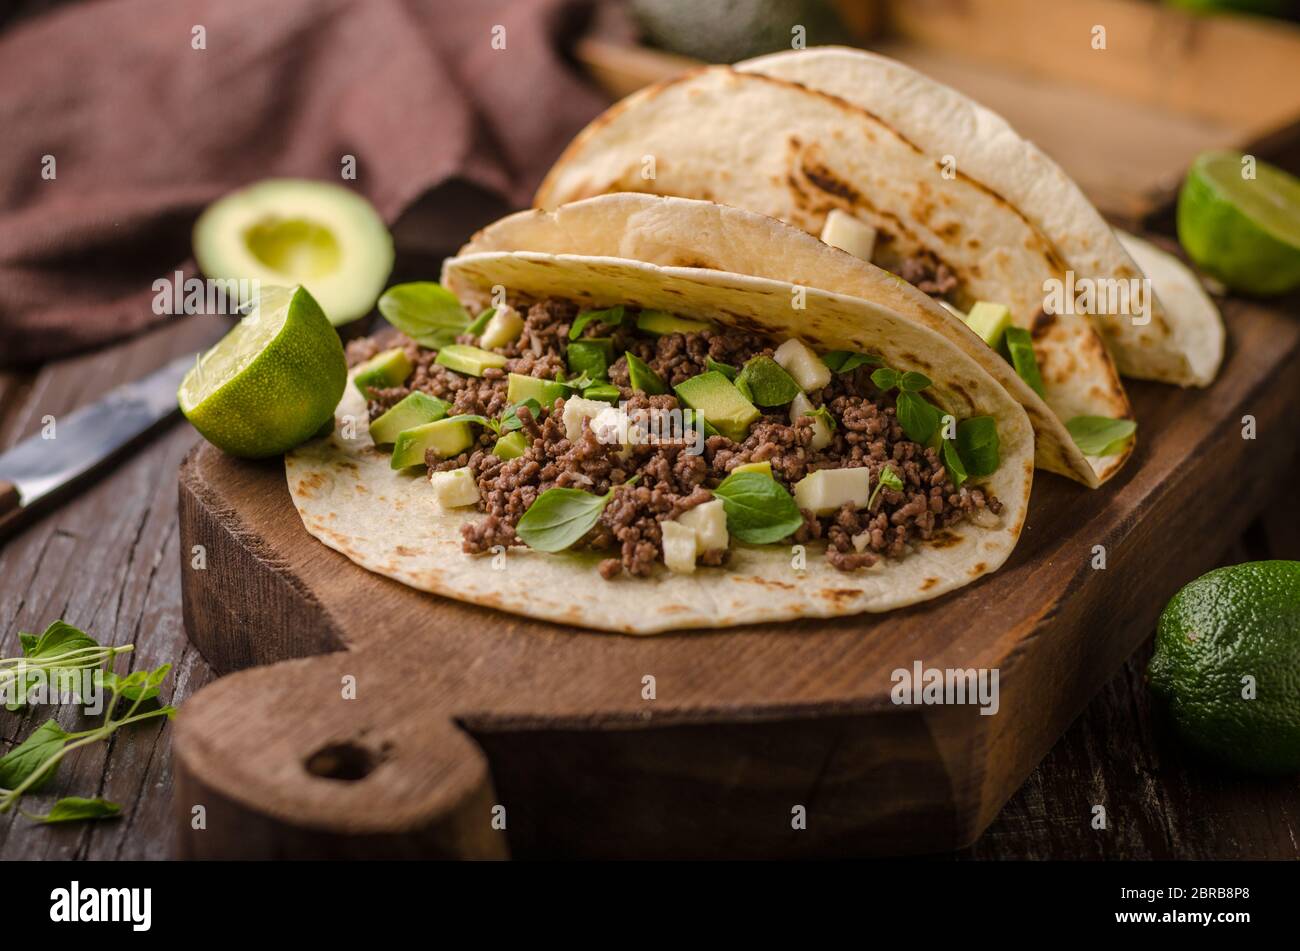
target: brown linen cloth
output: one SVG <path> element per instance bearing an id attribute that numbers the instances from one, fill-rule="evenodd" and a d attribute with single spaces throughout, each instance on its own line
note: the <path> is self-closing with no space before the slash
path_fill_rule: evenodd
<path id="1" fill-rule="evenodd" d="M 269 176 L 297 176 L 339 181 L 343 155 L 356 156 L 356 187 L 390 224 L 423 195 L 443 185 L 462 195 L 467 183 L 512 206 L 525 205 L 544 171 L 571 137 L 606 104 L 563 57 L 562 46 L 587 28 L 589 4 L 579 0 L 102 0 L 26 19 L 0 39 L 0 364 L 45 360 L 134 333 L 162 319 L 151 312 L 152 282 L 182 267 L 191 275 L 190 227 L 202 207 L 234 187 Z M 493 27 L 504 26 L 505 49 L 493 49 Z M 194 49 L 197 26 L 203 26 L 205 49 Z M 46 156 L 53 156 L 55 177 L 45 180 Z M 448 235 L 448 248 L 467 235 Z"/>

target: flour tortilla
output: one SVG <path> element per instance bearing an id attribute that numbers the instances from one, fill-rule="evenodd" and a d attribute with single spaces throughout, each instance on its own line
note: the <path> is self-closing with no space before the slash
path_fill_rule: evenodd
<path id="1" fill-rule="evenodd" d="M 1033 474 L 1033 433 L 1023 409 L 963 350 L 928 328 L 863 299 L 807 288 L 805 313 L 792 310 L 793 284 L 724 272 L 652 264 L 615 257 L 491 252 L 460 256 L 445 263 L 443 283 L 464 296 L 487 295 L 496 284 L 528 298 L 565 297 L 596 307 L 621 304 L 663 309 L 785 339 L 795 335 L 818 350 L 845 349 L 878 352 L 892 367 L 922 371 L 935 382 L 929 391 L 943 408 L 961 418 L 988 414 L 996 418 L 1001 446 L 1001 466 L 981 484 L 1001 501 L 1004 511 L 985 524 L 962 523 L 900 559 L 886 559 L 869 569 L 845 573 L 830 567 L 819 544 L 808 545 L 805 570 L 794 570 L 790 546 L 733 546 L 730 565 L 678 576 L 659 566 L 652 577 L 602 580 L 595 569 L 604 553 L 546 553 L 510 548 L 499 571 L 490 556 L 468 556 L 461 551 L 460 526 L 484 516 L 472 509 L 440 512 L 424 478 L 390 470 L 387 454 L 374 449 L 362 424 L 352 440 L 343 438 L 365 415 L 364 400 L 351 385 L 336 411 L 336 432 L 286 455 L 286 476 L 292 498 L 308 532 L 363 567 L 424 591 L 566 625 L 633 634 L 884 611 L 937 597 L 998 568 L 1011 552 L 1024 522 Z"/>
<path id="2" fill-rule="evenodd" d="M 486 251 L 531 251 L 620 257 L 655 264 L 720 270 L 808 286 L 870 300 L 940 334 L 962 347 L 1025 408 L 1036 435 L 1036 465 L 1093 487 L 1099 484 L 1098 471 L 1114 464 L 1116 456 L 1097 466 L 1078 449 L 1060 419 L 999 354 L 990 348 L 961 320 L 911 285 L 892 274 L 829 245 L 781 221 L 737 208 L 696 200 L 620 192 L 571 203 L 551 212 L 532 210 L 511 215 L 478 232 L 460 251 L 461 255 Z"/>
<path id="3" fill-rule="evenodd" d="M 1104 219 L 1063 169 L 997 114 L 973 100 L 899 62 L 880 55 L 843 47 L 824 47 L 811 50 L 773 54 L 737 64 L 736 69 L 793 81 L 863 108 L 891 126 L 932 159 L 955 155 L 959 171 L 1002 196 L 1048 237 L 1077 276 L 1134 278 L 1146 270 L 1143 260 L 1125 241 L 1117 241 Z M 1176 289 L 1167 297 L 1153 277 L 1156 295 L 1150 323 L 1142 325 L 1123 315 L 1103 316 L 1096 321 L 1122 375 L 1182 385 L 1206 386 L 1213 380 L 1223 355 L 1223 325 L 1216 309 L 1183 297 Z"/>
<path id="4" fill-rule="evenodd" d="M 778 218 L 818 236 L 830 210 L 840 207 L 890 236 L 879 259 L 887 265 L 923 250 L 933 253 L 957 273 L 962 307 L 983 299 L 1008 305 L 1017 325 L 1033 330 L 1047 403 L 1062 424 L 1079 415 L 1131 419 L 1132 413 L 1115 367 L 1091 317 L 1071 314 L 1037 322 L 1047 281 L 1065 282 L 1066 264 L 1051 240 L 1002 197 L 961 174 L 945 177 L 942 166 L 874 116 L 855 105 L 786 80 L 712 66 L 642 90 L 608 110 L 577 137 L 549 173 L 534 202 L 549 209 L 577 199 L 614 192 L 646 192 L 716 201 Z M 1119 455 L 1092 461 L 1096 484 L 1114 475 L 1132 449 L 1131 441 Z"/>

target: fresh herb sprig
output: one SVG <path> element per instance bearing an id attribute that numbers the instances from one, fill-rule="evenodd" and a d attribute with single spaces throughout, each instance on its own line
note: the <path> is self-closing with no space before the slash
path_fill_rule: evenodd
<path id="1" fill-rule="evenodd" d="M 869 498 L 866 507 L 868 511 L 873 509 L 876 501 L 883 489 L 888 488 L 894 491 L 902 491 L 904 484 L 901 479 L 890 466 L 886 465 L 881 471 L 877 479 L 877 484 Z"/>
<path id="2" fill-rule="evenodd" d="M 388 322 L 422 346 L 432 349 L 440 349 L 454 342 L 456 337 L 465 332 L 470 324 L 470 317 L 454 294 L 435 282 L 412 282 L 393 286 L 385 291 L 378 301 L 378 309 Z"/>
<path id="3" fill-rule="evenodd" d="M 770 476 L 760 472 L 749 471 L 731 473 L 713 491 L 714 496 L 722 500 L 729 533 L 741 541 L 753 544 L 775 543 L 794 533 L 803 524 L 803 517 L 790 493 Z"/>
<path id="4" fill-rule="evenodd" d="M 568 549 L 586 535 L 596 524 L 618 487 L 614 486 L 602 496 L 576 489 L 566 488 L 551 488 L 539 495 L 516 524 L 515 530 L 520 539 L 532 549 L 552 553 Z M 623 485 L 634 485 L 640 477 L 635 477 Z"/>
<path id="5" fill-rule="evenodd" d="M 159 689 L 172 667 L 168 664 L 152 670 L 137 670 L 125 677 L 99 666 L 132 649 L 132 645 L 106 648 L 81 631 L 62 621 L 55 621 L 41 636 L 20 634 L 24 657 L 0 662 L 6 671 L 27 670 L 64 670 L 95 668 L 96 682 L 109 692 L 101 724 L 90 729 L 69 733 L 52 718 L 40 726 L 34 733 L 0 759 L 0 814 L 15 809 L 32 820 L 48 824 L 62 822 L 116 817 L 122 809 L 119 805 L 100 798 L 65 797 L 55 802 L 47 813 L 31 813 L 19 806 L 25 795 L 37 791 L 52 779 L 61 761 L 76 750 L 107 739 L 124 726 L 162 717 L 172 719 L 176 709 L 169 705 L 144 707 L 159 696 Z M 94 655 L 100 658 L 93 664 L 86 660 Z"/>

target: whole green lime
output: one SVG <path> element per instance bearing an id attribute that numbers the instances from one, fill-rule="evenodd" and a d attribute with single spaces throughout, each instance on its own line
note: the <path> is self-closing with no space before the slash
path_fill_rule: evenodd
<path id="1" fill-rule="evenodd" d="M 1239 769 L 1258 773 L 1285 774 L 1300 772 L 1300 562 L 1279 560 L 1248 563 L 1216 569 L 1188 584 L 1172 598 L 1159 619 L 1155 652 L 1147 672 L 1152 691 L 1166 704 L 1174 726 L 1184 740 L 1213 759 Z"/>
<path id="2" fill-rule="evenodd" d="M 254 458 L 277 455 L 324 431 L 346 386 L 347 365 L 340 337 L 310 293 L 303 286 L 262 288 L 255 308 L 198 361 L 182 382 L 178 394 L 179 407 L 197 430 L 209 441 L 231 455 Z"/>

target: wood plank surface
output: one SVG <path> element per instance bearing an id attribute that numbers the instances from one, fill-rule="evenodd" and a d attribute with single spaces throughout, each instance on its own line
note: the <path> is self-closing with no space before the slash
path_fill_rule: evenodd
<path id="1" fill-rule="evenodd" d="M 1235 303 L 1227 308 L 1233 345 L 1219 381 L 1205 392 L 1141 384 L 1131 391 L 1143 434 L 1131 465 L 1106 488 L 1092 493 L 1059 479 L 1040 476 L 1021 544 L 1001 571 L 944 599 L 889 615 L 645 638 L 580 633 L 420 594 L 357 569 L 310 538 L 296 521 L 278 466 L 237 462 L 204 447 L 182 469 L 182 539 L 208 549 L 209 569 L 183 573 L 189 634 L 217 669 L 348 646 L 347 652 L 232 674 L 194 700 L 178 721 L 179 801 L 205 804 L 219 820 L 181 840 L 182 852 L 199 857 L 380 855 L 494 856 L 504 847 L 488 831 L 488 803 L 508 803 L 513 816 L 508 846 L 514 855 L 829 855 L 928 851 L 968 844 L 987 824 L 1087 701 L 1145 638 L 1160 606 L 1177 588 L 1209 567 L 1289 472 L 1294 449 L 1288 416 L 1300 393 L 1300 325 L 1262 309 Z M 890 671 L 918 660 L 930 668 L 994 667 L 1001 673 L 1001 711 L 985 719 L 968 707 L 900 708 L 889 703 Z M 787 828 L 791 804 L 807 804 L 819 820 L 798 836 Z M 1221 492 L 1225 472 L 1233 473 L 1234 506 L 1203 504 Z M 322 757 L 355 764 L 342 775 L 311 768 Z M 648 704 L 638 690 L 646 672 L 658 678 L 659 695 Z M 1256 415 L 1261 437 L 1241 439 L 1241 416 Z M 1109 550 L 1105 572 L 1088 566 L 1097 543 Z M 359 697 L 340 699 L 340 683 L 354 677 Z"/>

